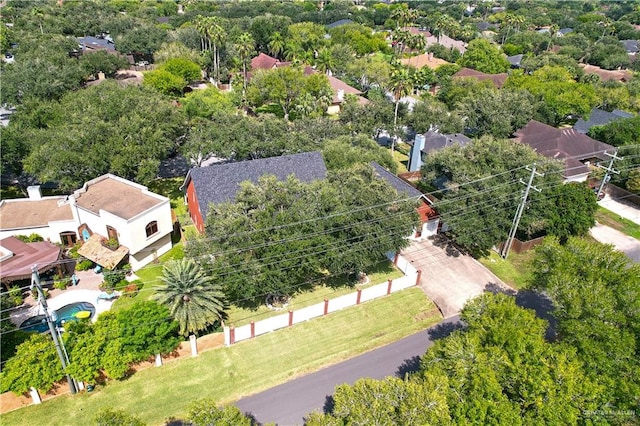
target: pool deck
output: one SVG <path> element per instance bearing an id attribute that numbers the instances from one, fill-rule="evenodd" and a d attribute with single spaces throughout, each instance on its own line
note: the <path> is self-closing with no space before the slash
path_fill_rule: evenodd
<path id="1" fill-rule="evenodd" d="M 88 271 L 77 271 L 76 274 L 79 280 L 76 286 L 71 286 L 64 290 L 49 288 L 49 298 L 47 298 L 47 304 L 50 312 L 72 303 L 81 302 L 88 302 L 95 306 L 96 310 L 96 315 L 91 319 L 94 323 L 97 319 L 98 315 L 110 309 L 114 300 L 98 300 L 98 296 L 103 292 L 98 288 L 104 279 L 102 273 L 96 274 L 93 270 Z M 38 315 L 43 314 L 41 307 L 34 298 L 30 295 L 25 298 L 23 307 L 17 310 L 11 314 L 11 320 L 14 324 L 18 325 L 28 318 Z"/>

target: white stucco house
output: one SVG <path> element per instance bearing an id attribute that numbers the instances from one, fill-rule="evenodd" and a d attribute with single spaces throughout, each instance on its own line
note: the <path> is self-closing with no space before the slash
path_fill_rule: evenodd
<path id="1" fill-rule="evenodd" d="M 134 271 L 141 268 L 169 250 L 172 245 L 171 236 L 173 229 L 173 222 L 169 199 L 149 191 L 146 187 L 111 174 L 107 174 L 87 182 L 70 196 L 42 197 L 39 186 L 28 187 L 29 198 L 6 200 L 0 200 L 0 238 L 16 235 L 38 234 L 50 242 L 71 246 L 80 240 L 83 244 L 78 253 L 105 268 L 111 269 L 119 264 L 128 262 Z M 103 244 L 109 240 L 115 245 L 110 248 Z"/>

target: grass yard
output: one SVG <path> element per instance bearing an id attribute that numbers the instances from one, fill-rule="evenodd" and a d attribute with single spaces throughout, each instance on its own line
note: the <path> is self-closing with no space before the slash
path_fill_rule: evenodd
<path id="1" fill-rule="evenodd" d="M 326 299 L 335 298 L 356 291 L 356 287 L 346 284 L 347 277 L 343 276 L 339 276 L 331 279 L 327 284 L 318 285 L 312 290 L 294 294 L 286 310 L 295 310 L 319 303 Z M 225 324 L 232 324 L 237 327 L 250 323 L 252 321 L 259 321 L 271 317 L 279 315 L 287 311 L 275 311 L 268 308 L 263 304 L 257 309 L 253 310 L 245 309 L 233 306 L 227 311 L 228 317 Z M 382 283 L 390 279 L 394 279 L 403 276 L 402 272 L 395 268 L 392 263 L 388 261 L 384 261 L 368 270 L 369 284 L 357 287 L 361 288 Z"/>
<path id="2" fill-rule="evenodd" d="M 514 252 L 510 252 L 506 260 L 493 251 L 491 251 L 488 257 L 479 258 L 480 262 L 503 281 L 516 289 L 520 289 L 524 287 L 528 281 L 532 272 L 530 262 L 533 259 L 534 253 L 533 249 L 520 254 Z"/>
<path id="3" fill-rule="evenodd" d="M 405 154 L 397 150 L 394 150 L 393 155 L 394 160 L 395 160 L 398 165 L 398 173 L 405 173 L 409 170 L 407 169 L 409 157 Z"/>
<path id="4" fill-rule="evenodd" d="M 634 222 L 622 217 L 617 214 L 599 206 L 596 215 L 596 219 L 600 224 L 608 226 L 628 235 L 640 240 L 640 226 Z"/>
<path id="5" fill-rule="evenodd" d="M 183 417 L 192 401 L 204 397 L 211 398 L 221 403 L 230 403 L 244 396 L 259 392 L 304 374 L 344 360 L 420 331 L 440 321 L 441 317 L 437 309 L 418 288 L 412 288 L 370 302 L 228 347 L 224 347 L 201 353 L 198 357 L 171 362 L 160 368 L 150 368 L 139 372 L 123 382 L 114 382 L 91 393 L 62 396 L 35 406 L 30 406 L 2 415 L 0 421 L 4 426 L 17 425 L 63 425 L 89 423 L 96 412 L 103 408 L 120 409 L 138 416 L 150 425 L 160 425 L 169 417 Z"/>
<path id="6" fill-rule="evenodd" d="M 113 304 L 111 309 L 115 311 L 125 309 L 137 302 L 150 299 L 154 292 L 153 288 L 157 286 L 161 283 L 160 278 L 163 268 L 163 264 L 168 261 L 182 259 L 184 256 L 184 248 L 182 242 L 175 245 L 166 253 L 159 258 L 159 264 L 152 263 L 135 272 L 135 273 L 143 283 L 143 287 L 135 297 L 120 297 Z"/>

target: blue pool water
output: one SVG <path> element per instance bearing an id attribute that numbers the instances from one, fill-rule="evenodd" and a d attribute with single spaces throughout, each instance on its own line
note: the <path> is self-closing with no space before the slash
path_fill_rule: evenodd
<path id="1" fill-rule="evenodd" d="M 55 320 L 55 325 L 58 327 L 62 327 L 64 322 L 78 320 L 74 315 L 81 311 L 89 311 L 91 314 L 90 319 L 95 315 L 95 307 L 93 304 L 86 302 L 77 302 L 65 306 L 55 311 L 51 318 Z M 29 318 L 20 324 L 19 328 L 25 331 L 30 331 L 45 332 L 50 331 L 43 315 L 40 315 Z"/>

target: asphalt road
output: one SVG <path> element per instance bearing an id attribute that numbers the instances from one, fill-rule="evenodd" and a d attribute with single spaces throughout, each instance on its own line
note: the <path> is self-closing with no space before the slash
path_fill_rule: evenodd
<path id="1" fill-rule="evenodd" d="M 323 411 L 331 408 L 331 396 L 336 386 L 345 383 L 352 384 L 360 378 L 382 379 L 388 376 L 404 377 L 405 373 L 418 370 L 419 359 L 434 340 L 445 336 L 455 329 L 462 327 L 456 315 L 428 329 L 393 343 L 332 366 L 275 387 L 261 393 L 241 399 L 234 404 L 242 411 L 252 416 L 259 423 L 275 422 L 279 426 L 304 424 L 304 416 L 314 411 Z"/>

